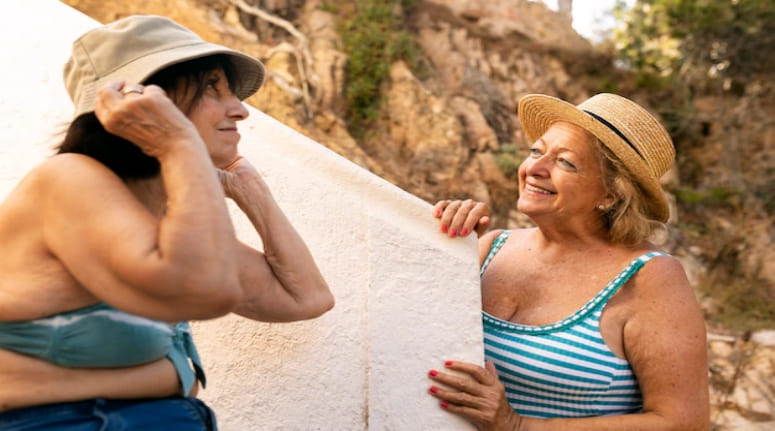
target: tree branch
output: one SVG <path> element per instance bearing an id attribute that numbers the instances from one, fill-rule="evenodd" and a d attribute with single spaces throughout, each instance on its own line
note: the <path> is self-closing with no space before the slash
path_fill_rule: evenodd
<path id="1" fill-rule="evenodd" d="M 229 0 L 229 2 L 244 12 L 255 16 L 285 30 L 297 40 L 297 44 L 294 46 L 297 69 L 300 76 L 301 91 L 306 113 L 308 119 L 312 118 L 312 110 L 310 94 L 310 81 L 309 76 L 314 76 L 314 72 L 308 73 L 311 70 L 313 62 L 310 52 L 308 39 L 303 33 L 298 30 L 288 21 L 260 9 L 247 4 L 242 0 Z"/>

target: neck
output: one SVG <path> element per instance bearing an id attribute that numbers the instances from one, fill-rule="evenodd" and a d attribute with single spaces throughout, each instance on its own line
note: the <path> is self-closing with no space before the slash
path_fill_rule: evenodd
<path id="1" fill-rule="evenodd" d="M 539 218 L 533 220 L 537 227 L 537 242 L 540 247 L 545 248 L 575 250 L 591 250 L 601 246 L 605 247 L 610 246 L 607 240 L 606 232 L 601 223 L 592 223 L 579 219 L 573 220 L 565 219 L 560 223 L 554 216 L 547 220 L 543 220 Z"/>

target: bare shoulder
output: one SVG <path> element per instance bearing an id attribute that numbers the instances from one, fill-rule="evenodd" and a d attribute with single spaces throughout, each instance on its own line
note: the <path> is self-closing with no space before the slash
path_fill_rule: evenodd
<path id="1" fill-rule="evenodd" d="M 653 257 L 645 263 L 635 276 L 632 288 L 640 295 L 646 296 L 667 297 L 674 297 L 677 295 L 690 295 L 694 298 L 693 292 L 686 276 L 685 270 L 679 260 L 673 256 L 667 255 L 658 255 Z"/>
<path id="2" fill-rule="evenodd" d="M 48 186 L 52 186 L 61 185 L 61 186 L 76 185 L 80 182 L 85 181 L 91 182 L 95 180 L 111 182 L 122 182 L 121 179 L 102 163 L 88 156 L 72 153 L 58 154 L 47 159 L 33 170 L 31 174 L 36 176 Z M 99 184 L 91 184 L 94 186 Z"/>
<path id="3" fill-rule="evenodd" d="M 60 203 L 66 201 L 78 202 L 84 199 L 70 199 L 74 196 L 84 197 L 93 191 L 98 191 L 107 184 L 114 182 L 120 183 L 122 181 L 102 164 L 87 156 L 76 154 L 62 154 L 48 158 L 27 172 L 3 200 L 0 206 L 0 219 L 4 225 L 3 233 L 6 237 L 15 236 L 22 232 L 30 232 L 34 225 L 40 226 L 41 220 L 58 213 Z"/>
<path id="4" fill-rule="evenodd" d="M 478 240 L 478 246 L 480 265 L 483 263 L 495 239 L 503 233 L 505 229 L 496 229 L 487 232 L 481 236 Z"/>
<path id="5" fill-rule="evenodd" d="M 88 156 L 69 153 L 71 154 L 57 154 L 46 159 L 28 171 L 13 188 L 7 197 L 11 199 L 37 197 L 39 193 L 50 191 L 52 187 L 65 186 L 71 182 L 90 177 L 112 174 L 105 166 Z"/>
<path id="6" fill-rule="evenodd" d="M 35 179 L 29 190 L 36 199 L 40 199 L 37 205 L 43 205 L 51 211 L 48 215 L 57 216 L 57 210 L 65 208 L 78 209 L 78 211 L 87 212 L 102 209 L 106 210 L 135 205 L 136 199 L 123 180 L 102 163 L 90 157 L 79 154 L 69 153 L 52 156 L 33 170 L 30 175 Z M 80 199 L 72 199 L 76 195 Z"/>
<path id="7" fill-rule="evenodd" d="M 705 329 L 704 318 L 693 289 L 689 283 L 682 265 L 675 257 L 666 255 L 652 257 L 634 276 L 627 288 L 626 296 L 628 300 L 627 311 L 628 317 L 625 326 L 625 340 L 628 334 L 638 334 L 639 340 L 643 334 L 648 333 L 649 337 L 669 339 L 688 338 L 704 339 Z"/>
<path id="8" fill-rule="evenodd" d="M 506 230 L 502 229 L 497 229 L 486 232 L 479 238 L 479 242 L 480 246 L 485 245 L 489 248 L 495 239 L 502 234 Z"/>
<path id="9" fill-rule="evenodd" d="M 494 242 L 500 235 L 506 231 L 505 229 L 496 229 L 486 233 L 479 238 L 479 247 L 480 265 L 483 263 L 489 253 Z M 522 228 L 518 229 L 509 229 L 509 236 L 506 243 L 515 243 L 523 242 L 528 235 L 536 229 L 534 228 Z M 505 242 L 503 247 L 506 247 Z"/>

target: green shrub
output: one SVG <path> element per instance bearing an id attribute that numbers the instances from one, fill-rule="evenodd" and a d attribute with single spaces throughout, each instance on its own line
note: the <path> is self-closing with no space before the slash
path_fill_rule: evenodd
<path id="1" fill-rule="evenodd" d="M 356 136 L 363 136 L 370 123 L 377 119 L 380 111 L 380 90 L 382 85 L 388 78 L 391 65 L 394 61 L 405 60 L 412 67 L 416 66 L 419 51 L 410 33 L 406 30 L 404 16 L 413 6 L 413 1 L 403 0 L 359 0 L 338 2 L 336 7 L 339 18 L 339 30 L 342 37 L 345 51 L 350 57 L 346 68 L 347 82 L 345 93 L 348 106 L 347 114 L 349 131 Z M 328 9 L 333 8 L 327 2 L 323 7 Z"/>
<path id="2" fill-rule="evenodd" d="M 743 192 L 723 187 L 712 187 L 706 190 L 677 189 L 671 190 L 675 195 L 678 202 L 687 207 L 696 206 L 708 207 L 709 206 L 720 206 L 732 208 L 737 208 L 740 204 L 740 198 Z"/>
<path id="3" fill-rule="evenodd" d="M 522 161 L 518 155 L 518 147 L 514 144 L 504 144 L 500 146 L 498 153 L 495 156 L 495 163 L 504 175 L 509 178 L 514 178 L 517 174 L 519 166 Z"/>

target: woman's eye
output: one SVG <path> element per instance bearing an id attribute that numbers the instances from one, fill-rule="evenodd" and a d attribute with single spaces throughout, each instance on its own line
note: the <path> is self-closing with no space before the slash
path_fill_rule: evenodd
<path id="1" fill-rule="evenodd" d="M 558 161 L 558 163 L 562 166 L 571 169 L 575 169 L 576 168 L 574 164 L 563 158 L 559 158 Z"/>
<path id="2" fill-rule="evenodd" d="M 530 148 L 529 150 L 529 154 L 533 156 L 540 156 L 541 153 L 539 149 L 535 148 Z"/>

